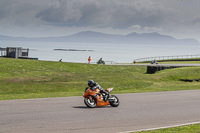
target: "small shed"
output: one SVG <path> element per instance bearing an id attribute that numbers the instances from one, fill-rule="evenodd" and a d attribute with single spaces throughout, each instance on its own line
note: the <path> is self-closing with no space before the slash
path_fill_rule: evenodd
<path id="1" fill-rule="evenodd" d="M 27 58 L 28 58 L 29 49 L 24 49 L 21 47 L 9 47 L 5 48 L 0 48 L 1 54 L 2 57 L 17 58 L 22 58 L 20 57 L 25 58 L 23 57 Z"/>

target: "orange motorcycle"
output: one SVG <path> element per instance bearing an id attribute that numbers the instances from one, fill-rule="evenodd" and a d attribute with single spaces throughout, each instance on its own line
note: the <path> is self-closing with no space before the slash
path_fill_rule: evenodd
<path id="1" fill-rule="evenodd" d="M 94 91 L 89 88 L 91 87 L 89 87 L 85 89 L 85 92 L 83 96 L 84 98 L 84 102 L 87 107 L 91 108 L 103 106 L 110 105 L 113 107 L 118 107 L 119 105 L 119 100 L 115 95 L 111 95 L 108 97 L 109 96 L 103 93 L 102 92 L 101 94 L 99 89 L 95 89 Z M 106 92 L 110 93 L 113 89 L 114 88 L 109 88 L 105 90 Z"/>

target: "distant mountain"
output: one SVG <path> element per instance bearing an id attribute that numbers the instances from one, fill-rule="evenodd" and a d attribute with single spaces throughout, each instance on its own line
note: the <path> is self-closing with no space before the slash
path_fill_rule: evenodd
<path id="1" fill-rule="evenodd" d="M 106 34 L 104 33 L 89 31 L 84 31 L 71 35 L 67 36 L 55 37 L 39 37 L 35 38 L 21 37 L 16 37 L 6 36 L 0 35 L 0 42 L 1 40 L 18 41 L 46 41 L 63 42 L 67 42 L 86 43 L 110 43 L 135 44 L 189 44 L 200 44 L 197 40 L 193 39 L 177 39 L 171 36 L 165 35 L 160 34 L 155 32 L 151 33 L 145 33 L 139 34 L 134 32 L 127 35 Z"/>

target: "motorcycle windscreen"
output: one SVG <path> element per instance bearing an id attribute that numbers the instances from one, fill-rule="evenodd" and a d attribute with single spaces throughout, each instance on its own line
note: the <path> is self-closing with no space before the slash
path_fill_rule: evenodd
<path id="1" fill-rule="evenodd" d="M 106 89 L 106 91 L 110 93 L 113 89 L 114 88 L 110 88 Z"/>

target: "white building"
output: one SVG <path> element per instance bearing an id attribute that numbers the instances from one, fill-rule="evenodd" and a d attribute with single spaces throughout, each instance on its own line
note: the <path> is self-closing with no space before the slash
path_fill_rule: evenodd
<path id="1" fill-rule="evenodd" d="M 2 57 L 17 58 L 28 58 L 29 49 L 24 49 L 21 47 L 8 47 L 6 48 L 0 48 L 1 55 Z"/>

